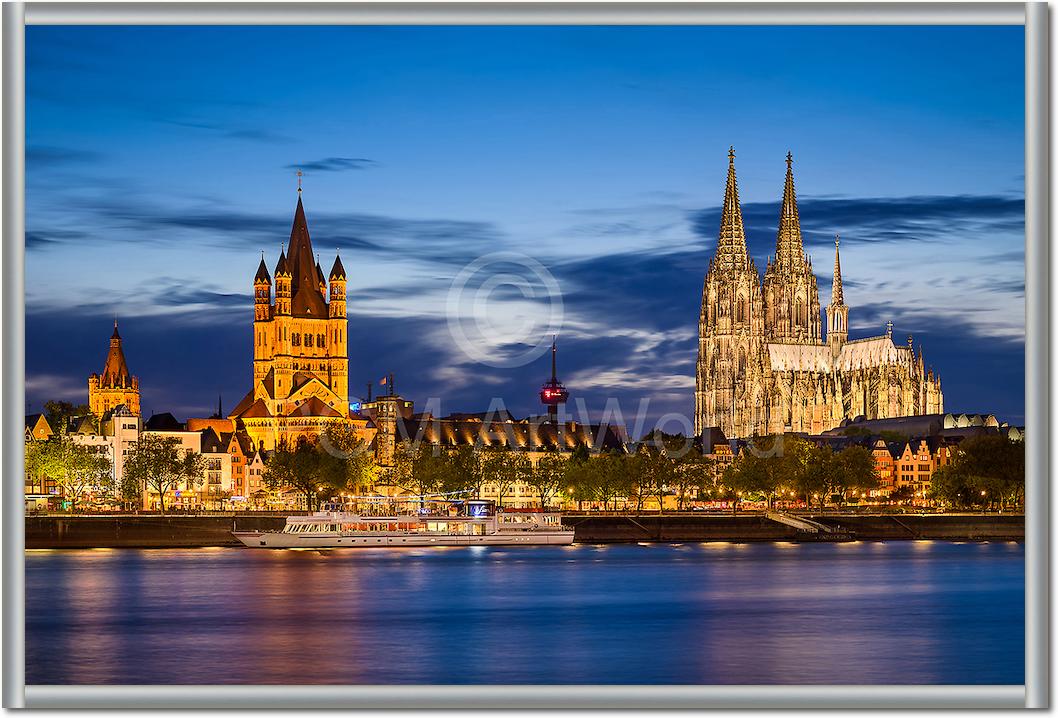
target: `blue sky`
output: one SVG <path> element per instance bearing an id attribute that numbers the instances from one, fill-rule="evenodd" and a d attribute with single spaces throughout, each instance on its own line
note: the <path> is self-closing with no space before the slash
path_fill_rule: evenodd
<path id="1" fill-rule="evenodd" d="M 880 333 L 889 318 L 901 339 L 911 332 L 941 376 L 948 410 L 989 411 L 1018 424 L 1024 416 L 1023 29 L 1011 27 L 766 28 L 614 27 L 550 28 L 310 27 L 198 28 L 29 27 L 27 31 L 27 396 L 32 410 L 51 397 L 84 400 L 86 375 L 101 368 L 113 317 L 119 315 L 131 370 L 141 378 L 144 411 L 173 411 L 180 419 L 211 410 L 220 392 L 231 407 L 251 386 L 251 280 L 263 249 L 271 267 L 288 237 L 296 195 L 294 169 L 301 166 L 310 232 L 325 269 L 340 248 L 350 282 L 351 392 L 391 371 L 402 393 L 419 402 L 440 396 L 443 411 L 482 411 L 498 396 L 518 415 L 537 411 L 535 392 L 550 370 L 545 355 L 523 366 L 489 367 L 460 349 L 446 323 L 446 297 L 458 270 L 481 255 L 508 250 L 533 257 L 555 277 L 563 299 L 559 376 L 595 416 L 612 397 L 628 415 L 649 398 L 648 417 L 691 412 L 700 285 L 715 243 L 729 145 L 734 145 L 749 242 L 760 267 L 773 248 L 787 151 L 792 151 L 805 241 L 828 299 L 834 233 L 842 234 L 842 265 L 853 337 Z M 507 287 L 488 303 L 494 327 L 528 327 L 486 338 L 497 357 L 519 352 L 518 335 L 535 343 L 547 303 Z"/>

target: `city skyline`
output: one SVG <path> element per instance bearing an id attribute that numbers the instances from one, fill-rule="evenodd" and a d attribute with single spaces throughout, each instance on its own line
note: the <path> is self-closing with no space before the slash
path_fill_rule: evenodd
<path id="1" fill-rule="evenodd" d="M 263 249 L 271 268 L 290 230 L 297 167 L 303 169 L 309 229 L 325 266 L 338 248 L 349 272 L 350 395 L 392 372 L 401 393 L 417 401 L 440 395 L 443 411 L 483 411 L 496 395 L 516 414 L 539 413 L 536 391 L 551 372 L 546 353 L 524 367 L 498 369 L 475 363 L 455 346 L 440 310 L 453 275 L 480 255 L 500 249 L 533 255 L 557 277 L 567 316 L 559 334 L 559 379 L 597 415 L 608 397 L 618 398 L 627 417 L 648 397 L 651 417 L 674 411 L 692 415 L 697 315 L 702 282 L 717 236 L 728 145 L 736 145 L 747 238 L 759 268 L 774 246 L 787 150 L 795 155 L 802 226 L 821 288 L 830 285 L 828 249 L 839 232 L 852 338 L 879 333 L 891 319 L 898 337 L 913 334 L 944 378 L 945 408 L 954 412 L 991 412 L 1012 423 L 1023 422 L 1022 36 L 1013 28 L 501 28 L 225 28 L 223 36 L 206 28 L 96 29 L 27 29 L 27 398 L 84 400 L 86 376 L 101 368 L 113 315 L 120 316 L 131 371 L 141 379 L 144 412 L 171 411 L 181 418 L 212 411 L 220 392 L 230 408 L 244 394 L 251 346 L 252 278 Z M 842 51 L 862 42 L 903 42 L 901 59 L 842 58 Z M 196 85 L 204 60 L 178 56 L 189 45 L 223 52 L 224 72 Z M 760 56 L 735 64 L 726 53 L 740 41 L 752 41 Z M 162 97 L 146 78 L 179 68 Z M 516 300 L 506 308 L 514 321 L 541 307 Z M 280 59 L 264 52 L 280 40 L 298 47 Z M 777 61 L 779 47 L 804 51 L 789 67 Z M 720 89 L 739 102 L 701 102 Z M 375 59 L 384 70 L 373 73 L 356 60 Z M 343 57 L 336 48 L 355 39 L 355 52 Z M 428 71 L 416 63 L 432 53 L 436 60 Z M 861 86 L 864 77 L 876 79 L 874 94 Z M 908 73 L 925 62 L 927 78 Z"/>

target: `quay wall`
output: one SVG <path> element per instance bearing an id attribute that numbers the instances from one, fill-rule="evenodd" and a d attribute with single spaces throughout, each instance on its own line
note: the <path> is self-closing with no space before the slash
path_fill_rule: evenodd
<path id="1" fill-rule="evenodd" d="M 657 516 L 565 516 L 563 522 L 576 528 L 576 540 L 582 542 L 675 541 L 707 541 L 714 540 L 737 541 L 819 541 L 817 536 L 800 532 L 795 528 L 779 523 L 759 514 L 697 516 L 692 514 Z M 967 514 L 919 515 L 798 514 L 848 533 L 850 538 L 864 540 L 904 540 L 925 539 L 948 540 L 1024 540 L 1024 515 L 971 515 Z"/>
<path id="2" fill-rule="evenodd" d="M 285 517 L 264 515 L 190 516 L 131 515 L 127 516 L 38 516 L 25 518 L 25 544 L 27 549 L 82 548 L 179 548 L 240 545 L 230 534 L 234 526 L 239 530 L 277 530 L 282 528 Z M 586 515 L 565 515 L 562 523 L 576 528 L 576 541 L 588 543 L 670 541 L 811 541 L 819 538 L 756 514 L 722 515 L 669 514 L 633 516 Z M 803 514 L 818 522 L 846 530 L 852 538 L 864 540 L 1024 540 L 1024 517 L 1020 515 L 913 515 Z"/>

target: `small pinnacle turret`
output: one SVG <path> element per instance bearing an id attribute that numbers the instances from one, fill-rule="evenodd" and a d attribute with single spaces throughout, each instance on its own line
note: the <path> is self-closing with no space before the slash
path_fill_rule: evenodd
<path id="1" fill-rule="evenodd" d="M 843 289 L 840 266 L 839 246 L 840 240 L 839 235 L 835 235 L 835 255 L 833 276 L 832 283 L 832 304 L 843 304 Z"/>
<path id="2" fill-rule="evenodd" d="M 346 278 L 346 272 L 337 251 L 336 256 L 330 272 L 329 279 L 333 281 L 336 280 L 340 280 L 344 281 Z"/>

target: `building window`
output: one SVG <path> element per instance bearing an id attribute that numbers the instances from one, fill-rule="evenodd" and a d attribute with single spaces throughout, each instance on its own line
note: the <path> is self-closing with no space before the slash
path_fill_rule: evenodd
<path id="1" fill-rule="evenodd" d="M 300 338 L 301 340 L 300 334 L 296 333 L 292 335 L 292 345 L 295 346 L 300 346 Z"/>
<path id="2" fill-rule="evenodd" d="M 308 333 L 304 334 L 305 347 L 313 347 L 313 335 Z"/>

